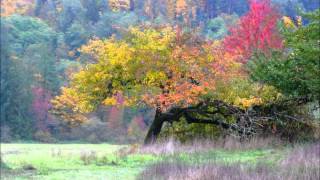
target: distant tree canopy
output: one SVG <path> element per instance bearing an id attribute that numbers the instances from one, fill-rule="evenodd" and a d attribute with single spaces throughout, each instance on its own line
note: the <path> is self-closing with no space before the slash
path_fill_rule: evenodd
<path id="1" fill-rule="evenodd" d="M 228 33 L 228 29 L 236 23 L 238 19 L 237 15 L 235 14 L 231 15 L 223 14 L 215 18 L 209 20 L 205 28 L 204 29 L 205 33 L 204 31 L 205 36 L 209 39 L 221 39 L 225 37 Z"/>
<path id="2" fill-rule="evenodd" d="M 30 138 L 30 131 L 32 131 L 34 123 L 33 118 L 33 114 L 30 108 L 33 100 L 32 87 L 37 86 L 42 86 L 49 90 L 54 91 L 58 89 L 59 85 L 57 81 L 57 74 L 55 70 L 55 59 L 51 52 L 55 50 L 56 38 L 56 33 L 46 24 L 40 20 L 30 17 L 24 17 L 15 15 L 1 19 L 1 45 L 1 124 L 4 125 L 10 126 L 14 134 L 23 138 Z"/>

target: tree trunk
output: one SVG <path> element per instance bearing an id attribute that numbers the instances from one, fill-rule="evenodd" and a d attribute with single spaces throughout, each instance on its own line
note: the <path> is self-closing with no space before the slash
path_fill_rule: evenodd
<path id="1" fill-rule="evenodd" d="M 161 116 L 162 114 L 161 110 L 158 107 L 156 111 L 155 117 L 149 129 L 144 141 L 144 144 L 150 144 L 154 143 L 161 131 L 161 130 L 164 120 Z"/>
<path id="2" fill-rule="evenodd" d="M 189 124 L 195 123 L 204 124 L 211 124 L 236 133 L 242 137 L 248 137 L 252 135 L 265 128 L 262 120 L 266 120 L 268 121 L 280 118 L 287 121 L 297 120 L 297 117 L 289 116 L 288 113 L 288 109 L 293 109 L 290 107 L 294 107 L 308 102 L 308 99 L 304 98 L 300 98 L 293 101 L 291 100 L 286 100 L 279 102 L 269 104 L 253 106 L 248 112 L 242 109 L 221 101 L 216 100 L 207 102 L 205 103 L 201 102 L 197 105 L 192 106 L 183 108 L 179 107 L 173 108 L 163 113 L 159 107 L 156 111 L 155 117 L 149 129 L 144 141 L 144 144 L 149 144 L 154 143 L 157 139 L 161 131 L 163 123 L 166 121 L 171 123 L 179 121 L 183 116 Z M 230 123 L 226 120 L 231 118 L 235 118 L 237 121 L 233 123 Z M 211 107 L 214 111 L 208 109 Z"/>

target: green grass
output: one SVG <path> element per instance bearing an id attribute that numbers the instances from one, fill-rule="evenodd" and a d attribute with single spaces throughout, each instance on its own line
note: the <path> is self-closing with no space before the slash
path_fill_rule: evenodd
<path id="1" fill-rule="evenodd" d="M 88 179 L 92 180 L 109 179 L 133 179 L 150 164 L 164 160 L 176 160 L 185 161 L 189 163 L 205 163 L 209 161 L 215 161 L 223 163 L 247 162 L 253 164 L 257 161 L 265 159 L 271 163 L 279 159 L 282 155 L 282 151 L 278 151 L 270 149 L 265 150 L 261 149 L 241 151 L 240 150 L 232 151 L 225 151 L 220 149 L 203 152 L 189 153 L 183 153 L 158 156 L 150 154 L 134 154 L 118 156 L 116 152 L 121 148 L 127 147 L 123 145 L 95 144 L 28 144 L 19 143 L 21 144 L 1 144 L 1 152 L 3 161 L 11 170 L 2 169 L 2 179 L 48 179 L 52 180 L 75 179 Z M 87 157 L 88 161 L 86 164 L 82 157 Z M 93 159 L 90 159 L 90 155 L 93 151 Z"/>
<path id="2" fill-rule="evenodd" d="M 4 162 L 11 170 L 7 170 L 3 171 L 4 179 L 24 179 L 32 177 L 34 179 L 88 179 L 89 176 L 92 179 L 133 179 L 141 171 L 143 166 L 156 159 L 157 158 L 150 155 L 131 155 L 128 157 L 118 157 L 115 152 L 119 149 L 126 146 L 121 145 L 99 144 L 1 144 L 1 148 L 2 158 Z M 86 165 L 81 158 L 82 154 L 89 154 L 92 152 L 96 153 L 97 160 L 93 160 Z M 35 167 L 34 171 L 31 170 L 27 171 L 22 169 L 29 166 Z M 107 159 L 102 164 L 103 158 Z"/>

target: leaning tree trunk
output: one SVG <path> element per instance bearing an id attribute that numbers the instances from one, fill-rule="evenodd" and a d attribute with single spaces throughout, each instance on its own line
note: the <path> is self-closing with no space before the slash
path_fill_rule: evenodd
<path id="1" fill-rule="evenodd" d="M 173 108 L 166 112 L 162 112 L 160 108 L 157 108 L 156 112 L 155 117 L 149 129 L 144 141 L 144 144 L 150 144 L 155 142 L 159 135 L 161 131 L 163 123 L 166 122 L 170 122 L 179 121 L 179 120 L 184 114 L 185 108 Z"/>
<path id="2" fill-rule="evenodd" d="M 270 121 L 276 119 L 281 119 L 289 121 L 296 120 L 301 118 L 296 118 L 288 115 L 288 110 L 295 106 L 303 104 L 308 101 L 305 99 L 299 99 L 292 102 L 290 101 L 285 101 L 253 106 L 248 112 L 244 110 L 229 104 L 222 101 L 217 100 L 205 102 L 201 102 L 197 105 L 192 106 L 183 108 L 173 108 L 166 112 L 162 112 L 160 108 L 157 108 L 156 112 L 155 117 L 149 129 L 144 141 L 145 144 L 150 144 L 155 142 L 161 132 L 162 126 L 164 122 L 171 122 L 179 121 L 181 117 L 184 117 L 189 124 L 194 123 L 206 124 L 210 124 L 218 126 L 226 130 L 230 130 L 238 134 L 243 137 L 250 136 L 265 127 L 261 124 L 265 121 Z M 236 123 L 230 123 L 225 119 L 229 119 L 232 118 L 238 119 Z M 213 108 L 213 111 L 209 110 Z"/>
<path id="3" fill-rule="evenodd" d="M 154 143 L 157 138 L 159 135 L 161 131 L 162 126 L 164 122 L 164 119 L 162 117 L 162 113 L 160 109 L 158 107 L 156 111 L 155 117 L 149 129 L 144 141 L 144 144 L 149 144 Z"/>

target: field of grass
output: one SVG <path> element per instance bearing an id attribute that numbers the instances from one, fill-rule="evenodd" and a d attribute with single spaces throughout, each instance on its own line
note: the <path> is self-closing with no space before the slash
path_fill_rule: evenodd
<path id="1" fill-rule="evenodd" d="M 102 144 L 1 144 L 1 152 L 3 161 L 10 170 L 6 170 L 2 174 L 2 179 L 26 179 L 30 178 L 37 179 L 88 179 L 88 178 L 95 179 L 132 179 L 141 169 L 139 164 L 144 162 L 144 157 L 133 157 L 130 162 L 126 163 L 122 162 L 115 154 L 115 151 L 123 147 L 118 145 Z"/>
<path id="2" fill-rule="evenodd" d="M 96 180 L 109 179 L 127 179 L 125 180 L 135 179 L 152 166 L 164 162 L 182 162 L 186 165 L 198 165 L 211 163 L 228 164 L 249 164 L 253 166 L 259 162 L 263 162 L 271 165 L 280 162 L 286 155 L 290 151 L 289 147 L 276 148 L 272 147 L 268 148 L 226 148 L 214 147 L 210 145 L 205 146 L 203 145 L 199 149 L 197 145 L 185 146 L 174 144 L 162 144 L 158 146 L 146 147 L 140 147 L 136 145 L 87 144 L 21 144 L 1 144 L 1 157 L 4 164 L 1 170 L 1 179 L 47 179 L 54 180 L 75 179 L 79 180 L 84 179 Z"/>

